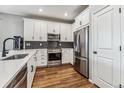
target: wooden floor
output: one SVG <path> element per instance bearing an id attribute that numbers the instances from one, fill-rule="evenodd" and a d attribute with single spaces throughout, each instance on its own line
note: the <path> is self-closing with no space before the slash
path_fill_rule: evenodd
<path id="1" fill-rule="evenodd" d="M 92 84 L 87 80 L 89 79 L 87 79 L 78 73 L 73 69 L 72 65 L 68 64 L 66 65 L 56 67 L 46 68 L 37 68 L 37 69 L 34 80 L 32 87 L 35 88 L 96 88 L 96 86 Z"/>

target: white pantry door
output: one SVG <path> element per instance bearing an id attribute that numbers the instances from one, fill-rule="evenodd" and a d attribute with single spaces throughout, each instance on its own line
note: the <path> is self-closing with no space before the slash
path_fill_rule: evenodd
<path id="1" fill-rule="evenodd" d="M 105 87 L 119 87 L 120 81 L 120 19 L 119 6 L 109 6 L 105 8 L 98 12 L 93 15 L 93 25 L 94 43 L 94 76 L 94 80 L 95 84 L 102 88 Z"/>

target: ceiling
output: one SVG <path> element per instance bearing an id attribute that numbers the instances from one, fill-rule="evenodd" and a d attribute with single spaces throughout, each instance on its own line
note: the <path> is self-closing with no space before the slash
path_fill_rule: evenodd
<path id="1" fill-rule="evenodd" d="M 6 13 L 11 14 L 18 15 L 26 17 L 39 17 L 43 18 L 56 19 L 68 21 L 72 21 L 74 18 L 76 16 L 88 6 L 86 5 L 0 5 L 0 12 L 2 13 Z M 64 16 L 65 11 L 66 12 L 68 13 L 68 16 Z M 40 12 L 39 12 L 39 8 L 40 8 L 44 11 Z"/>

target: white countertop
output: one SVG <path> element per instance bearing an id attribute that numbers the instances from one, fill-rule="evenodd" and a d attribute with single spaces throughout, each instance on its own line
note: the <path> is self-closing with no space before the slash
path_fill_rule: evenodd
<path id="1" fill-rule="evenodd" d="M 36 50 L 21 50 L 19 51 L 10 51 L 8 55 L 7 56 L 7 57 L 12 55 L 19 54 L 24 54 L 28 53 L 29 55 L 22 59 L 12 60 L 8 60 L 4 61 L 0 60 L 0 82 L 0 88 L 5 87 L 8 85 L 15 76 L 28 61 L 30 58 L 31 56 L 32 58 L 32 55 L 36 53 Z M 1 59 L 3 57 L 0 58 Z"/>

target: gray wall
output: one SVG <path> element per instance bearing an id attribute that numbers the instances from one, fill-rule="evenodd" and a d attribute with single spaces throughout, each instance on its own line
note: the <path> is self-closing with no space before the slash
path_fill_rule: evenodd
<path id="1" fill-rule="evenodd" d="M 0 53 L 2 51 L 3 41 L 5 39 L 9 37 L 18 36 L 23 36 L 23 27 L 24 29 L 23 24 L 23 18 L 19 16 L 12 15 L 0 13 Z M 12 49 L 13 47 L 13 41 L 8 41 L 7 44 L 7 49 Z"/>

